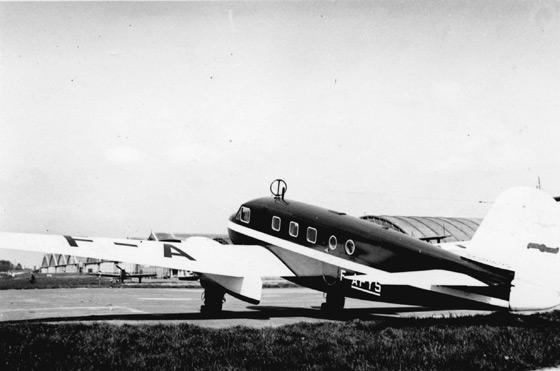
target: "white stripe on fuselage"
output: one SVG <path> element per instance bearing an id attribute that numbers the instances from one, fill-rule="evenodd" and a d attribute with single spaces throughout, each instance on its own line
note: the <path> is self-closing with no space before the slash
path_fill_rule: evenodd
<path id="1" fill-rule="evenodd" d="M 353 262 L 349 260 L 341 258 L 289 241 L 243 226 L 229 221 L 228 228 L 234 231 L 253 238 L 308 257 L 346 269 L 360 273 L 377 276 L 380 281 L 384 278 L 388 280 L 390 273 L 380 270 L 358 263 Z"/>
<path id="2" fill-rule="evenodd" d="M 392 273 L 373 268 L 368 266 L 335 256 L 289 241 L 235 223 L 230 221 L 227 228 L 244 235 L 287 250 L 299 254 L 327 263 L 349 270 L 375 277 L 375 281 L 380 282 L 381 284 L 393 282 Z M 456 289 L 449 289 L 438 286 L 427 287 L 423 285 L 415 285 L 413 281 L 406 285 L 429 291 L 441 292 L 451 296 L 458 297 L 474 301 L 502 307 L 508 307 L 508 302 L 504 300 L 464 291 Z M 449 272 L 458 275 L 463 275 L 459 273 Z M 433 283 L 437 286 L 437 281 Z"/>

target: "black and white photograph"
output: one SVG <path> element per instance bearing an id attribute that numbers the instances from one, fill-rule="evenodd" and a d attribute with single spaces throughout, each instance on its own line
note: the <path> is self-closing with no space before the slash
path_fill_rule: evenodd
<path id="1" fill-rule="evenodd" d="M 560 2 L 556 0 L 459 0 L 253 1 L 0 1 L 0 370 L 72 369 L 205 370 L 544 370 L 560 368 Z"/>

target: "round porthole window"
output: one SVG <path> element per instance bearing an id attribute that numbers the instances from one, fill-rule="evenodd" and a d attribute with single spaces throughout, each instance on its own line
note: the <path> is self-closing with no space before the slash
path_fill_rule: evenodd
<path id="1" fill-rule="evenodd" d="M 337 246 L 337 240 L 336 236 L 332 235 L 329 239 L 329 249 L 331 250 L 335 250 Z"/>
<path id="2" fill-rule="evenodd" d="M 349 255 L 353 255 L 353 254 L 355 250 L 355 245 L 354 241 L 349 239 L 349 240 L 346 241 L 345 246 L 346 253 Z"/>

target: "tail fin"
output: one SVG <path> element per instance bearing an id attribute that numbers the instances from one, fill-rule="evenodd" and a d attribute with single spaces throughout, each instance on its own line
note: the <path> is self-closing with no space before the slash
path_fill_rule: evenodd
<path id="1" fill-rule="evenodd" d="M 542 309 L 560 304 L 558 294 L 560 290 L 560 206 L 553 198 L 542 191 L 532 188 L 513 188 L 501 194 L 497 199 L 478 229 L 469 245 L 469 249 L 472 253 L 509 266 L 515 273 L 510 296 L 510 306 L 514 309 Z"/>

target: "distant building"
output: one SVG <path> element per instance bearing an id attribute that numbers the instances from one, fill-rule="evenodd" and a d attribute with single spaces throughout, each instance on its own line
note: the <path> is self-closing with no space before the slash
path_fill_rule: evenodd
<path id="1" fill-rule="evenodd" d="M 384 228 L 394 230 L 406 234 L 415 238 L 428 238 L 436 236 L 449 236 L 441 240 L 441 242 L 449 242 L 470 240 L 478 228 L 482 220 L 481 218 L 434 217 L 400 216 L 393 216 L 383 215 L 379 216 L 367 215 L 360 218 L 379 225 Z"/>

